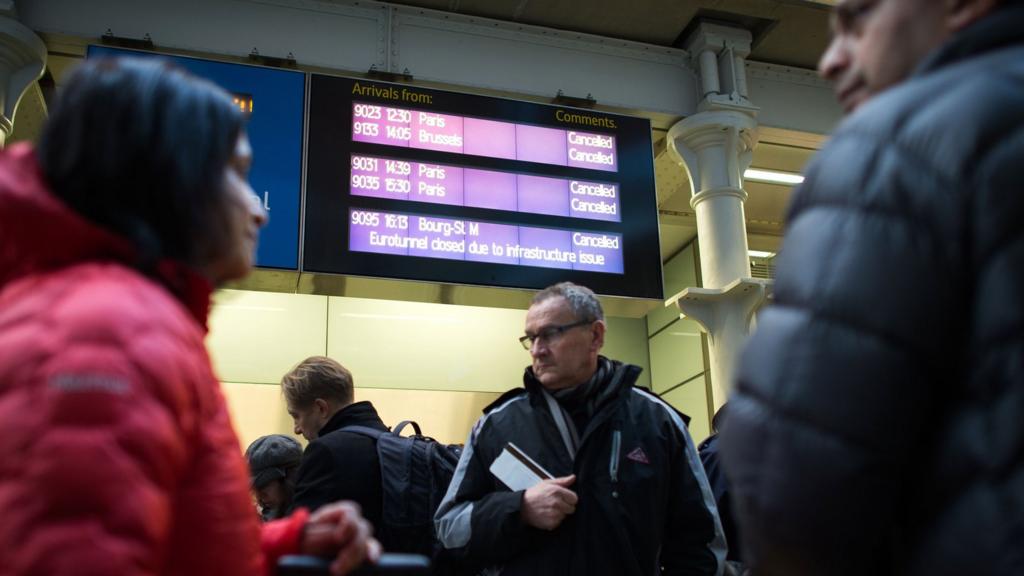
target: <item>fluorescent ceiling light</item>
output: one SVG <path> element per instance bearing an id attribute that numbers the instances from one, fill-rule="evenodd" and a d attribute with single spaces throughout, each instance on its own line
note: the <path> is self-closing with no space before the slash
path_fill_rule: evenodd
<path id="1" fill-rule="evenodd" d="M 768 170 L 758 169 L 747 169 L 744 173 L 744 178 L 748 180 L 777 184 L 794 185 L 800 184 L 804 181 L 804 177 L 798 174 Z"/>
<path id="2" fill-rule="evenodd" d="M 749 256 L 757 258 L 773 258 L 776 254 L 775 252 L 771 252 L 755 250 L 748 250 Z"/>

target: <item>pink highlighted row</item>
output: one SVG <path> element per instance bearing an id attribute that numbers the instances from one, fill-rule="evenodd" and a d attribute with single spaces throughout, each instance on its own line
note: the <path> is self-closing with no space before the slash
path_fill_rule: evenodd
<path id="1" fill-rule="evenodd" d="M 352 141 L 433 150 L 495 158 L 518 160 L 612 172 L 617 172 L 616 136 L 611 135 L 530 125 L 355 102 L 353 106 Z"/>

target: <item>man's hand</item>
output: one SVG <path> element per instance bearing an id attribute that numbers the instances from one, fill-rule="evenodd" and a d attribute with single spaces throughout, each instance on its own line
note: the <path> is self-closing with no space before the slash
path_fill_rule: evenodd
<path id="1" fill-rule="evenodd" d="M 525 491 L 523 498 L 521 510 L 521 518 L 529 525 L 544 530 L 553 530 L 559 526 L 567 515 L 574 513 L 578 498 L 569 488 L 575 481 L 575 475 L 544 480 Z"/>
<path id="2" fill-rule="evenodd" d="M 348 501 L 331 503 L 320 508 L 309 516 L 300 545 L 302 553 L 319 556 L 337 555 L 330 567 L 332 576 L 343 576 L 365 561 L 376 563 L 381 553 L 381 546 L 377 540 L 372 537 L 372 527 L 361 515 L 358 505 Z"/>

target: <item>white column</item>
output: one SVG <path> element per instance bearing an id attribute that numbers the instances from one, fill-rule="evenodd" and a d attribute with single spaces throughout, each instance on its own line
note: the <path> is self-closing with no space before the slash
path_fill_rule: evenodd
<path id="1" fill-rule="evenodd" d="M 742 187 L 742 172 L 746 167 L 743 159 L 756 143 L 756 123 L 752 116 L 734 111 L 701 112 L 681 121 L 671 128 L 668 135 L 668 146 L 683 162 L 690 178 L 692 190 L 691 206 L 695 209 L 700 243 L 702 273 L 705 287 L 721 287 L 738 278 L 750 276 L 744 209 L 747 193 Z"/>
<path id="2" fill-rule="evenodd" d="M 688 173 L 692 192 L 691 205 L 696 213 L 703 288 L 688 288 L 671 298 L 686 316 L 698 322 L 709 337 L 712 400 L 716 409 L 725 402 L 732 383 L 737 356 L 751 328 L 753 315 L 770 292 L 770 283 L 751 278 L 744 210 L 747 194 L 743 187 L 743 173 L 749 165 L 757 139 L 757 107 L 747 100 L 744 59 L 749 52 L 750 32 L 714 25 L 702 24 L 686 44 L 690 54 L 699 54 L 699 68 L 703 80 L 710 62 L 714 62 L 714 77 L 724 87 L 733 87 L 729 93 L 706 94 L 700 106 L 702 111 L 675 124 L 668 133 L 668 148 L 679 160 Z"/>
<path id="3" fill-rule="evenodd" d="M 720 92 L 720 84 L 719 80 L 717 58 L 714 51 L 708 49 L 702 51 L 699 58 L 700 68 L 700 74 L 702 86 L 702 97 L 706 97 L 712 94 L 716 94 Z"/>
<path id="4" fill-rule="evenodd" d="M 745 98 L 749 97 L 746 74 L 745 59 L 746 55 L 734 54 L 734 62 L 736 77 L 736 81 L 737 91 L 740 97 Z"/>
<path id="5" fill-rule="evenodd" d="M 4 145 L 13 128 L 14 116 L 19 101 L 29 86 L 40 78 L 45 68 L 47 51 L 43 41 L 28 28 L 14 19 L 14 6 L 11 0 L 0 1 L 0 148 Z"/>

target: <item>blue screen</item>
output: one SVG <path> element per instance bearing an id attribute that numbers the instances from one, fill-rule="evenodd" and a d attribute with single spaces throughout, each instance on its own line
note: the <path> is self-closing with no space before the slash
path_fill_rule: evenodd
<path id="1" fill-rule="evenodd" d="M 270 219 L 260 234 L 256 265 L 260 267 L 297 270 L 302 169 L 302 154 L 305 84 L 305 75 L 299 72 L 220 62 L 90 45 L 86 57 L 109 56 L 136 56 L 165 58 L 198 76 L 211 80 L 232 94 L 251 99 L 252 109 L 247 129 L 254 155 L 250 181 L 255 192 L 262 198 Z"/>

